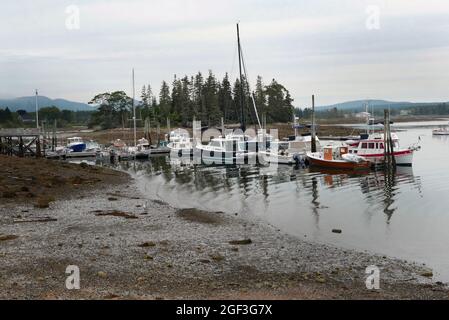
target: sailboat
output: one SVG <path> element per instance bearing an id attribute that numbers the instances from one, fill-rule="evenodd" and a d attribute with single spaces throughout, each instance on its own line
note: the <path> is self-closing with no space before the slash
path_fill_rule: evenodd
<path id="1" fill-rule="evenodd" d="M 242 66 L 245 68 L 243 60 L 240 39 L 239 24 L 237 24 L 237 37 L 239 62 L 240 84 L 240 96 L 241 118 L 241 125 L 240 127 L 242 134 L 230 134 L 214 138 L 206 145 L 199 143 L 195 145 L 195 154 L 201 154 L 202 161 L 211 164 L 227 164 L 240 163 L 244 162 L 248 159 L 257 155 L 256 149 L 248 148 L 248 145 L 252 143 L 253 139 L 257 139 L 257 135 L 255 138 L 249 137 L 243 134 L 246 130 L 246 125 L 244 107 L 244 100 Z M 256 111 L 256 115 L 260 126 L 259 118 Z"/>

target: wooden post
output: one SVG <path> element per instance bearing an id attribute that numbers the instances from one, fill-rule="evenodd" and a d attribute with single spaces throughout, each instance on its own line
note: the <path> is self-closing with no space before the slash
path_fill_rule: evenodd
<path id="1" fill-rule="evenodd" d="M 151 131 L 151 121 L 149 117 L 148 120 L 148 133 L 150 145 L 152 144 Z"/>
<path id="2" fill-rule="evenodd" d="M 312 124 L 311 143 L 311 152 L 316 152 L 316 140 L 315 121 L 315 102 L 314 95 L 312 95 Z"/>
<path id="3" fill-rule="evenodd" d="M 391 168 L 395 168 L 396 164 L 394 154 L 394 147 L 393 142 L 391 136 L 390 119 L 390 115 L 388 110 L 384 108 L 384 158 L 385 166 Z"/>
<path id="4" fill-rule="evenodd" d="M 42 156 L 41 151 L 40 136 L 41 135 L 38 135 L 36 141 L 36 157 L 40 157 Z"/>
<path id="5" fill-rule="evenodd" d="M 52 151 L 54 152 L 57 146 L 56 133 L 57 121 L 55 118 L 54 123 L 52 134 Z"/>
<path id="6" fill-rule="evenodd" d="M 19 138 L 19 157 L 24 157 L 24 149 L 23 138 L 21 135 Z"/>

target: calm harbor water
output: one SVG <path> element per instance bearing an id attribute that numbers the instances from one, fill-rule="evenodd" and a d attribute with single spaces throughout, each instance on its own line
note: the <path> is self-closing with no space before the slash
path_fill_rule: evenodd
<path id="1" fill-rule="evenodd" d="M 129 162 L 118 165 L 131 172 L 137 177 L 143 189 L 150 198 L 159 199 L 181 208 L 193 207 L 213 211 L 221 211 L 250 217 L 257 217 L 285 232 L 306 240 L 335 245 L 340 247 L 361 250 L 424 263 L 433 268 L 435 280 L 449 281 L 449 136 L 432 136 L 431 125 L 436 123 L 400 124 L 401 130 L 398 134 L 402 147 L 415 143 L 420 136 L 422 149 L 415 154 L 413 167 L 399 167 L 395 174 L 386 174 L 382 171 L 359 175 L 282 166 L 276 168 L 257 166 L 204 166 L 182 165 L 172 162 L 166 157 L 153 158 L 146 162 Z M 333 228 L 342 229 L 342 234 L 331 233 Z"/>

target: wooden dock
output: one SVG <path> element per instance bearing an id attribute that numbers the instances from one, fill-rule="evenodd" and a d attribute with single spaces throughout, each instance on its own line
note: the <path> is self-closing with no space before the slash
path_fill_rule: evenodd
<path id="1" fill-rule="evenodd" d="M 0 154 L 23 157 L 25 156 L 29 156 L 42 157 L 42 151 L 40 137 L 40 133 L 39 129 L 0 129 Z"/>

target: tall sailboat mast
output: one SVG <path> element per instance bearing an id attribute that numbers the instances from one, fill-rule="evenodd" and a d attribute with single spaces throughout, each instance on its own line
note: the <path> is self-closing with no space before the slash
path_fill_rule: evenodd
<path id="1" fill-rule="evenodd" d="M 237 30 L 238 50 L 239 64 L 240 84 L 240 95 L 241 115 L 241 128 L 244 133 L 246 129 L 245 115 L 244 112 L 244 94 L 243 85 L 242 68 L 242 64 L 241 49 L 240 42 L 239 29 L 239 25 L 237 22 Z"/>
<path id="2" fill-rule="evenodd" d="M 132 100 L 133 116 L 134 134 L 134 146 L 137 146 L 137 142 L 136 125 L 136 117 L 135 100 L 135 88 L 134 71 L 134 67 L 132 70 L 132 81 L 133 93 Z"/>

